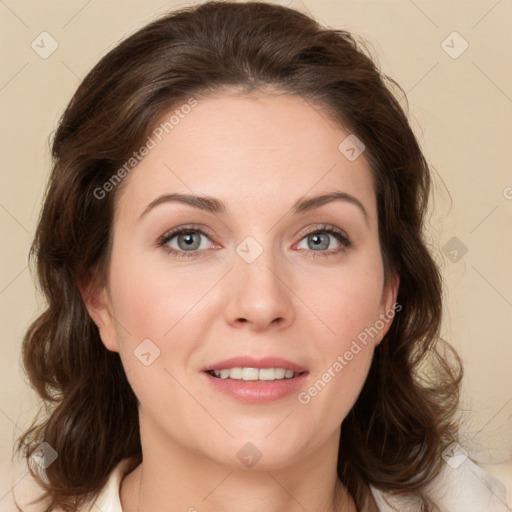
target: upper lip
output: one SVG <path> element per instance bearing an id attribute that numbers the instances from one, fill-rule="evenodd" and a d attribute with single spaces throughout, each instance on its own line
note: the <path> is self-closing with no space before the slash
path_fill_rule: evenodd
<path id="1" fill-rule="evenodd" d="M 282 358 L 269 356 L 261 358 L 256 358 L 249 356 L 239 356 L 220 361 L 204 367 L 202 371 L 206 372 L 208 371 L 234 368 L 238 367 L 257 368 L 282 368 L 287 370 L 291 370 L 297 373 L 302 373 L 306 371 L 306 368 Z"/>

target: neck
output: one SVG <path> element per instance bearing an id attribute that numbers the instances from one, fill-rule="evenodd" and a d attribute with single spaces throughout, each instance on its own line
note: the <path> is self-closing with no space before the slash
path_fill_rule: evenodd
<path id="1" fill-rule="evenodd" d="M 223 466 L 161 436 L 155 431 L 145 433 L 151 442 L 144 443 L 145 436 L 141 434 L 144 458 L 143 463 L 123 479 L 120 492 L 123 512 L 163 512 L 176 511 L 199 512 L 261 510 L 269 512 L 296 512 L 313 509 L 318 512 L 357 512 L 353 500 L 337 476 L 336 467 L 339 433 L 318 449 L 287 467 L 255 467 L 242 469 L 229 466 Z"/>

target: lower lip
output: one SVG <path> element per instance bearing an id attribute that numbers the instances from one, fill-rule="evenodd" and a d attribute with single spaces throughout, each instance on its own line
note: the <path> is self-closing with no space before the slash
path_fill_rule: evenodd
<path id="1" fill-rule="evenodd" d="M 298 376 L 293 378 L 270 381 L 247 381 L 235 379 L 223 379 L 215 377 L 208 373 L 203 373 L 214 388 L 240 401 L 248 403 L 265 403 L 281 399 L 293 393 L 298 393 L 304 382 L 308 373 L 305 372 Z"/>

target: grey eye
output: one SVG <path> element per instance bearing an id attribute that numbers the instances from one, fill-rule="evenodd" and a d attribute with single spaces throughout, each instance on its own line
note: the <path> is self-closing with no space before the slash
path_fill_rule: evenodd
<path id="1" fill-rule="evenodd" d="M 173 235 L 168 238 L 166 244 L 175 249 L 185 251 L 193 251 L 201 248 L 202 237 L 207 238 L 206 236 L 198 231 L 191 230 L 187 230 Z M 176 240 L 177 246 L 172 244 L 174 244 L 173 240 Z"/>
<path id="2" fill-rule="evenodd" d="M 329 246 L 329 242 L 330 242 L 328 234 L 323 234 L 318 233 L 312 234 L 307 236 L 308 242 L 312 243 L 308 246 L 314 250 L 323 249 L 327 249 Z"/>

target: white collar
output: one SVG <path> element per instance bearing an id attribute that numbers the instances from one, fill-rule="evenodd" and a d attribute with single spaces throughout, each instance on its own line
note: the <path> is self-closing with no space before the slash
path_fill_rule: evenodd
<path id="1" fill-rule="evenodd" d="M 469 457 L 460 466 L 455 469 L 446 464 L 442 472 L 428 490 L 429 494 L 438 501 L 443 512 L 509 512 L 510 510 L 507 505 L 507 490 L 502 481 L 476 464 Z M 128 459 L 123 459 L 112 471 L 107 482 L 90 507 L 94 504 L 103 512 L 122 512 L 121 504 L 119 495 L 121 482 L 127 470 Z M 402 512 L 407 505 L 407 512 L 415 512 L 421 510 L 416 502 L 407 501 L 402 497 L 393 497 L 387 493 L 370 486 L 372 493 L 375 498 L 380 512 Z"/>

